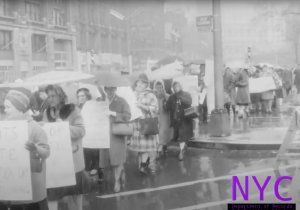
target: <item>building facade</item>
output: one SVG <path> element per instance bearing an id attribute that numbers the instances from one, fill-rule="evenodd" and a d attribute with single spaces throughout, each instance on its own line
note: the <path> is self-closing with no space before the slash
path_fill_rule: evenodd
<path id="1" fill-rule="evenodd" d="M 0 82 L 14 81 L 17 78 L 22 78 L 37 73 L 52 70 L 73 70 L 76 66 L 76 35 L 75 30 L 70 21 L 69 1 L 56 0 L 54 1 L 42 0 L 38 1 L 32 0 L 0 0 Z"/>

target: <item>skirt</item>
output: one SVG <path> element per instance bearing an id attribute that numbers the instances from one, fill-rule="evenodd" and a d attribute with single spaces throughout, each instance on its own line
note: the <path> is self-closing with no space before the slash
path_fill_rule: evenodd
<path id="1" fill-rule="evenodd" d="M 70 186 L 61 187 L 55 188 L 51 188 L 47 189 L 47 196 L 49 201 L 54 201 L 59 200 L 66 196 L 79 195 L 90 192 L 90 190 L 91 188 L 88 173 L 87 175 L 85 171 L 81 171 L 76 173 L 76 185 Z"/>
<path id="2" fill-rule="evenodd" d="M 131 138 L 131 142 L 129 146 L 129 149 L 136 152 L 153 152 L 157 151 L 158 145 L 158 135 L 146 135 L 148 136 L 143 135 L 139 132 L 140 128 L 140 124 L 138 120 L 135 120 L 133 123 L 134 131 L 133 135 Z"/>

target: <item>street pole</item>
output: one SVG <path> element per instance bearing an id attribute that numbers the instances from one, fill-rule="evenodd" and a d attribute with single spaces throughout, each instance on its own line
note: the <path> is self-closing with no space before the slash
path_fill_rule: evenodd
<path id="1" fill-rule="evenodd" d="M 129 18 L 126 18 L 126 40 L 127 50 L 128 66 L 129 73 L 131 76 L 132 72 L 132 57 L 131 50 L 130 35 L 129 22 Z"/>
<path id="2" fill-rule="evenodd" d="M 224 67 L 223 65 L 222 42 L 222 36 L 221 13 L 221 0 L 212 0 L 213 6 L 213 33 L 214 67 L 215 91 L 215 108 L 211 114 L 211 118 L 209 124 L 209 132 L 211 136 L 221 137 L 230 135 L 230 124 L 229 115 L 224 108 L 224 101 L 223 97 L 224 92 L 223 83 L 223 71 Z"/>

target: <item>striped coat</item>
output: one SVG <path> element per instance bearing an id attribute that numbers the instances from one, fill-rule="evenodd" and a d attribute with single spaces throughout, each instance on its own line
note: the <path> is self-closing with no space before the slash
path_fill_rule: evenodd
<path id="1" fill-rule="evenodd" d="M 143 135 L 139 132 L 140 128 L 139 120 L 138 119 L 134 121 L 134 133 L 131 139 L 131 143 L 129 149 L 133 151 L 140 152 L 153 152 L 157 150 L 158 142 L 158 135 L 146 135 L 148 136 Z M 142 118 L 153 117 L 157 117 L 158 115 L 159 106 L 158 105 L 158 101 L 155 95 L 153 94 L 151 90 L 147 90 L 143 92 L 136 92 L 137 102 L 147 106 L 148 107 L 150 112 L 145 112 L 147 111 L 142 110 L 143 116 Z"/>

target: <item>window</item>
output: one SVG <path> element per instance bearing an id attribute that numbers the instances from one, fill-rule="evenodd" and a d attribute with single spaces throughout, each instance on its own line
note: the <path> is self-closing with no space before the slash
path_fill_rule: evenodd
<path id="1" fill-rule="evenodd" d="M 65 23 L 65 15 L 63 11 L 59 9 L 53 9 L 53 24 L 57 26 L 63 26 L 67 25 Z"/>
<path id="2" fill-rule="evenodd" d="M 31 38 L 32 44 L 32 52 L 33 60 L 45 60 L 47 59 L 46 48 L 47 47 L 46 40 L 46 35 L 33 34 Z"/>
<path id="3" fill-rule="evenodd" d="M 69 40 L 60 39 L 56 39 L 54 42 L 54 48 L 55 52 L 54 53 L 55 67 L 56 69 L 67 68 L 71 67 L 72 61 L 72 42 Z"/>
<path id="4" fill-rule="evenodd" d="M 46 52 L 46 37 L 45 35 L 33 34 L 32 37 L 32 52 L 35 53 L 42 53 Z"/>
<path id="5" fill-rule="evenodd" d="M 41 8 L 39 3 L 30 1 L 26 1 L 25 3 L 25 7 L 26 13 L 29 19 L 33 21 L 39 21 L 37 22 L 41 21 Z"/>
<path id="6" fill-rule="evenodd" d="M 0 16 L 12 16 L 12 6 L 11 1 L 7 0 L 0 0 Z"/>
<path id="7" fill-rule="evenodd" d="M 12 49 L 12 33 L 13 32 L 9 31 L 0 30 L 0 51 L 11 51 Z"/>

